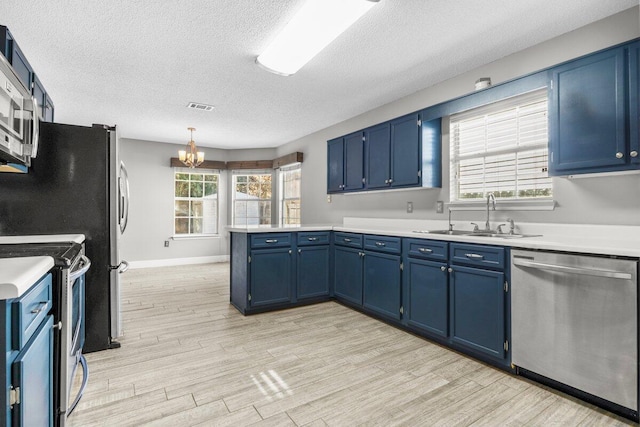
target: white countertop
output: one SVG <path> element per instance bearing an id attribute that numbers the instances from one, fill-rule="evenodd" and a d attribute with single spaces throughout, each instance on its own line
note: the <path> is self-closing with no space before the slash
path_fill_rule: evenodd
<path id="1" fill-rule="evenodd" d="M 10 299 L 19 297 L 38 281 L 47 272 L 54 266 L 54 261 L 52 257 L 46 256 L 40 256 L 36 257 L 0 258 L 0 300 Z"/>
<path id="2" fill-rule="evenodd" d="M 274 227 L 234 227 L 227 229 L 232 232 L 255 233 L 278 232 L 313 231 L 329 230 L 367 234 L 382 235 L 446 241 L 492 245 L 526 249 L 537 249 L 592 254 L 623 256 L 640 258 L 640 226 L 615 226 L 611 225 L 516 223 L 516 232 L 527 234 L 540 234 L 540 237 L 508 238 L 456 235 L 443 235 L 414 232 L 422 230 L 448 230 L 448 221 L 359 218 L 345 218 L 342 225 L 316 225 L 286 228 Z M 458 221 L 454 229 L 471 231 L 470 223 Z"/>
<path id="3" fill-rule="evenodd" d="M 0 236 L 0 244 L 11 244 L 34 243 L 44 243 L 67 242 L 83 243 L 85 240 L 85 234 L 54 234 L 52 235 L 30 235 L 8 236 Z"/>
<path id="4" fill-rule="evenodd" d="M 228 226 L 227 231 L 231 232 L 250 233 L 262 233 L 285 232 L 314 231 L 320 231 L 331 230 L 336 226 L 327 224 L 310 224 L 312 225 L 296 226 L 282 227 L 274 225 L 250 226 Z"/>

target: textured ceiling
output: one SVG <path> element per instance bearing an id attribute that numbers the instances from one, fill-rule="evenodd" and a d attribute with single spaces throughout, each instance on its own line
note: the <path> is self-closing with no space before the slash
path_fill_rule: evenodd
<path id="1" fill-rule="evenodd" d="M 639 0 L 482 0 L 383 0 L 293 76 L 283 77 L 269 73 L 254 64 L 254 59 L 305 0 L 76 0 L 54 1 L 30 0 L 1 0 L 0 5 L 0 24 L 8 26 L 55 102 L 57 122 L 87 125 L 94 123 L 118 124 L 121 137 L 182 144 L 188 139 L 188 125 L 197 128 L 194 137 L 198 145 L 223 148 L 253 148 L 278 146 L 385 104 L 446 79 L 636 5 Z M 216 105 L 213 112 L 196 111 L 185 108 L 190 101 Z"/>

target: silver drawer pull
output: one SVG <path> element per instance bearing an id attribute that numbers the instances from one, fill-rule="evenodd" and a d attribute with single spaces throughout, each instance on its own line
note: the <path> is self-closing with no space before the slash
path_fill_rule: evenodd
<path id="1" fill-rule="evenodd" d="M 432 249 L 426 248 L 419 248 L 418 251 L 422 253 L 432 253 L 433 251 Z"/>
<path id="2" fill-rule="evenodd" d="M 40 302 L 37 308 L 32 309 L 31 312 L 33 314 L 37 314 L 43 311 L 48 304 L 48 302 L 44 301 L 46 302 Z"/>
<path id="3" fill-rule="evenodd" d="M 316 241 L 319 239 L 316 237 L 308 237 L 308 241 Z"/>
<path id="4" fill-rule="evenodd" d="M 346 238 L 344 238 L 343 241 L 348 243 L 353 241 L 351 240 L 353 239 Z"/>
<path id="5" fill-rule="evenodd" d="M 375 245 L 379 247 L 383 247 L 387 245 L 386 244 L 382 242 L 376 242 Z"/>
<path id="6" fill-rule="evenodd" d="M 484 256 L 482 255 L 470 253 L 466 253 L 465 256 L 470 259 L 478 259 L 480 260 L 484 259 Z"/>
<path id="7" fill-rule="evenodd" d="M 276 239 L 266 239 L 265 242 L 268 243 L 276 243 L 279 241 Z"/>

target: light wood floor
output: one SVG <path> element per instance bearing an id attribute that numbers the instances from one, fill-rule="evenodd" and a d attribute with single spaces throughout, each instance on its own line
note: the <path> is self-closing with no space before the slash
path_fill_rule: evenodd
<path id="1" fill-rule="evenodd" d="M 356 425 L 407 426 L 503 426 L 507 425 L 558 426 L 585 425 L 594 426 L 626 425 L 632 423 L 579 401 L 495 369 L 332 302 L 282 311 L 244 317 L 229 304 L 229 264 L 204 265 L 133 270 L 122 276 L 124 335 L 121 349 L 87 354 L 91 377 L 85 394 L 69 421 L 70 426 L 210 426 L 352 426 Z"/>

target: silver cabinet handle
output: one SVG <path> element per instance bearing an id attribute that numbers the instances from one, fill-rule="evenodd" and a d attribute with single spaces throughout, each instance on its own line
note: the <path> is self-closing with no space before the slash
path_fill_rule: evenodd
<path id="1" fill-rule="evenodd" d="M 540 263 L 514 257 L 513 264 L 519 266 L 551 271 L 574 274 L 617 279 L 630 280 L 632 279 L 632 275 L 628 273 L 606 270 L 598 270 L 586 268 L 581 268 L 552 264 Z"/>
<path id="2" fill-rule="evenodd" d="M 268 243 L 276 243 L 279 241 L 276 239 L 266 239 L 265 242 Z"/>
<path id="3" fill-rule="evenodd" d="M 298 253 L 301 254 L 302 252 L 302 250 L 300 249 L 298 249 Z"/>
<path id="4" fill-rule="evenodd" d="M 470 253 L 466 253 L 465 256 L 466 257 L 470 259 L 477 259 L 481 260 L 484 259 L 484 256 L 482 255 Z"/>
<path id="5" fill-rule="evenodd" d="M 385 179 L 384 183 L 387 184 L 389 183 L 389 180 L 387 179 Z"/>
<path id="6" fill-rule="evenodd" d="M 347 243 L 352 242 L 352 239 L 346 238 L 344 238 L 343 241 Z"/>
<path id="7" fill-rule="evenodd" d="M 386 244 L 382 242 L 375 242 L 375 245 L 379 247 L 383 247 L 387 245 Z"/>
<path id="8" fill-rule="evenodd" d="M 445 266 L 441 266 L 441 271 L 445 272 L 447 269 Z"/>
<path id="9" fill-rule="evenodd" d="M 390 185 L 393 181 L 393 179 L 389 179 L 389 183 Z"/>
<path id="10" fill-rule="evenodd" d="M 58 322 L 52 326 L 52 329 L 57 329 L 61 330 L 62 328 L 62 322 L 60 321 Z"/>
<path id="11" fill-rule="evenodd" d="M 319 239 L 316 237 L 308 237 L 308 241 L 316 241 Z"/>
<path id="12" fill-rule="evenodd" d="M 453 270 L 450 266 L 448 269 L 449 274 L 450 273 L 454 272 L 453 271 Z"/>
<path id="13" fill-rule="evenodd" d="M 43 301 L 45 302 L 40 302 L 37 308 L 32 309 L 31 312 L 32 314 L 36 314 L 41 312 L 44 310 L 48 303 L 47 301 Z"/>
<path id="14" fill-rule="evenodd" d="M 418 251 L 422 253 L 432 253 L 433 251 L 432 249 L 426 248 L 419 248 Z"/>
<path id="15" fill-rule="evenodd" d="M 292 254 L 292 250 L 291 249 L 287 251 L 289 252 L 287 253 Z"/>
<path id="16" fill-rule="evenodd" d="M 634 151 L 636 150 L 630 152 L 630 157 L 634 158 L 638 156 L 638 151 Z"/>
<path id="17" fill-rule="evenodd" d="M 617 152 L 616 154 L 616 158 L 618 159 L 622 159 L 624 156 L 625 155 L 621 152 Z"/>

